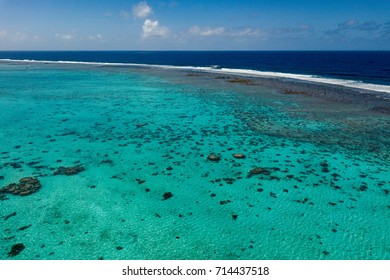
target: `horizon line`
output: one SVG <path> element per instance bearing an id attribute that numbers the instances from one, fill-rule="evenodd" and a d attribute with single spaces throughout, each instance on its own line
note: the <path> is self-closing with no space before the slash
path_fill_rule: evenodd
<path id="1" fill-rule="evenodd" d="M 0 50 L 0 52 L 390 52 L 390 50 L 382 50 L 378 49 L 372 50 L 352 50 L 348 49 L 342 50 L 238 50 L 240 49 L 234 50 L 124 50 L 126 49 L 120 50 L 112 50 L 108 49 L 104 50 L 82 49 L 66 50 L 44 50 L 46 49 L 38 50 L 23 50 L 20 49 L 16 50 Z"/>

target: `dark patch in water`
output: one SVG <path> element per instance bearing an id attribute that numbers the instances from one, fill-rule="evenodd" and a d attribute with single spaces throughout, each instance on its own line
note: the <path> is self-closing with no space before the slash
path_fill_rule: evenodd
<path id="1" fill-rule="evenodd" d="M 23 231 L 27 229 L 32 226 L 31 223 L 30 225 L 24 226 L 18 229 L 18 230 Z"/>
<path id="2" fill-rule="evenodd" d="M 18 244 L 14 244 L 11 249 L 8 253 L 8 257 L 13 257 L 18 255 L 25 249 L 25 245 L 22 243 L 16 243 Z"/>
<path id="3" fill-rule="evenodd" d="M 135 180 L 137 181 L 139 185 L 145 183 L 146 181 L 145 180 L 137 179 Z"/>
<path id="4" fill-rule="evenodd" d="M 68 176 L 77 174 L 85 170 L 85 168 L 79 165 L 78 166 L 68 167 L 64 167 L 62 166 L 58 168 L 57 169 L 53 174 L 54 175 L 66 175 Z"/>
<path id="5" fill-rule="evenodd" d="M 371 111 L 377 112 L 385 114 L 390 114 L 390 106 L 384 107 L 386 106 L 376 106 L 372 108 Z"/>
<path id="6" fill-rule="evenodd" d="M 8 162 L 6 162 L 8 163 L 4 163 L 3 166 L 3 167 L 7 167 L 10 166 L 15 169 L 19 169 L 22 168 L 22 165 L 20 164 L 24 162 Z M 0 168 L 1 170 L 1 166 Z"/>
<path id="7" fill-rule="evenodd" d="M 3 217 L 4 220 L 8 220 L 10 218 L 14 216 L 16 216 L 16 212 L 14 212 L 10 214 Z"/>
<path id="8" fill-rule="evenodd" d="M 99 165 L 100 164 L 104 164 L 113 165 L 113 161 L 110 159 L 107 159 L 100 161 Z"/>
<path id="9" fill-rule="evenodd" d="M 170 192 L 165 192 L 163 195 L 163 200 L 162 198 L 163 201 L 168 199 L 172 197 L 174 195 Z"/>
<path id="10" fill-rule="evenodd" d="M 224 205 L 229 203 L 232 201 L 228 200 L 222 200 L 224 201 L 220 201 L 220 205 Z"/>
<path id="11" fill-rule="evenodd" d="M 6 186 L 0 189 L 0 194 L 2 193 L 6 194 L 7 193 L 11 193 L 9 194 L 24 196 L 29 195 L 37 191 L 42 186 L 37 178 L 30 177 L 26 177 L 19 180 L 19 184 L 13 183 Z"/>

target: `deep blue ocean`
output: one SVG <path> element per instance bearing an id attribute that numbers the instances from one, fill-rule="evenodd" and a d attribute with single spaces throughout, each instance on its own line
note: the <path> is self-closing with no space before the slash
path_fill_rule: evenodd
<path id="1" fill-rule="evenodd" d="M 390 85 L 390 51 L 0 51 L 0 59 L 31 60 L 62 61 L 117 63 L 153 64 L 162 65 L 204 67 L 213 66 L 235 69 L 245 69 L 296 74 L 314 75 L 319 77 L 358 81 L 366 83 L 385 85 Z"/>

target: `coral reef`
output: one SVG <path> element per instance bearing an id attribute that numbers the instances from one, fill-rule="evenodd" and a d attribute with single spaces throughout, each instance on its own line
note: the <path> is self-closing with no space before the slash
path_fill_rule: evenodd
<path id="1" fill-rule="evenodd" d="M 68 176 L 77 174 L 85 170 L 85 168 L 81 166 L 65 167 L 62 166 L 58 168 L 57 169 L 53 174 L 54 175 L 66 175 Z"/>
<path id="2" fill-rule="evenodd" d="M 40 181 L 36 178 L 30 177 L 27 177 L 20 179 L 18 184 L 16 183 L 12 183 L 0 189 L 0 193 L 11 193 L 9 194 L 24 196 L 29 195 L 37 191 L 41 186 Z"/>
<path id="3" fill-rule="evenodd" d="M 218 162 L 221 158 L 219 155 L 213 154 L 211 154 L 206 158 L 211 161 Z"/>
<path id="4" fill-rule="evenodd" d="M 9 258 L 10 257 L 13 257 L 18 255 L 25 249 L 25 245 L 22 243 L 16 243 L 18 244 L 14 244 L 11 249 L 8 253 Z"/>

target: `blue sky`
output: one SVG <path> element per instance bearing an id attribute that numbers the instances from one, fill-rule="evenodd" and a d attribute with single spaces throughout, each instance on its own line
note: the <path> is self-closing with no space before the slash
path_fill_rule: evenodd
<path id="1" fill-rule="evenodd" d="M 351 1 L 347 0 L 310 1 L 302 0 L 215 1 L 211 0 L 183 1 L 162 1 L 98 0 L 92 1 L 80 0 L 0 0 L 0 50 L 390 50 L 390 0 Z"/>

